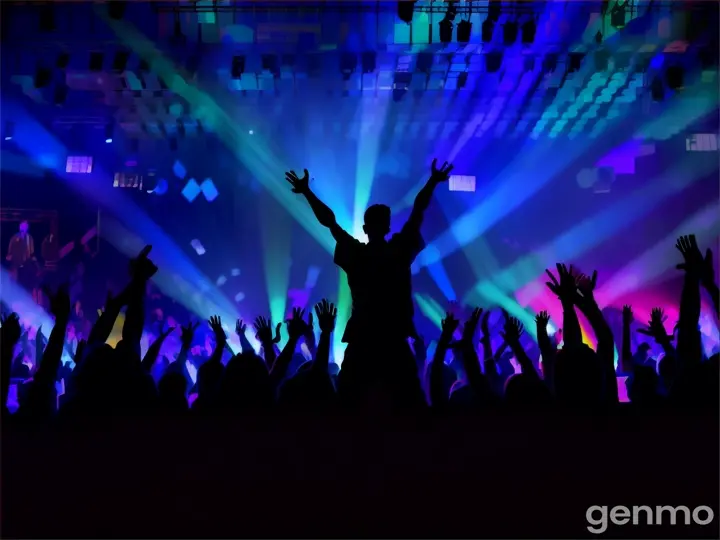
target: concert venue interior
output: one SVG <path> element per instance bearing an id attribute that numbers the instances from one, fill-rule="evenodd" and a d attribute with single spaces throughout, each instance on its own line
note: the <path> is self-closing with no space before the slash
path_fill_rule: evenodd
<path id="1" fill-rule="evenodd" d="M 545 286 L 545 269 L 562 260 L 600 273 L 597 297 L 610 317 L 630 302 L 639 321 L 647 320 L 652 307 L 666 307 L 668 332 L 676 322 L 679 282 L 673 245 L 677 235 L 693 231 L 702 245 L 714 246 L 718 238 L 718 58 L 713 2 L 439 2 L 286 2 L 248 3 L 202 0 L 195 2 L 133 2 L 3 5 L 2 90 L 2 257 L 21 220 L 28 220 L 37 255 L 37 275 L 15 280 L 8 260 L 2 271 L 2 299 L 19 309 L 28 325 L 51 324 L 33 292 L 41 283 L 78 282 L 85 319 L 102 306 L 106 290 L 125 280 L 125 260 L 149 243 L 160 270 L 154 281 L 159 319 L 221 316 L 231 331 L 234 319 L 266 315 L 281 322 L 294 306 L 306 307 L 326 296 L 337 301 L 341 328 L 350 312 L 350 293 L 332 259 L 333 239 L 285 182 L 284 170 L 309 168 L 312 188 L 334 210 L 340 225 L 362 240 L 362 214 L 371 203 L 391 205 L 394 231 L 404 223 L 433 157 L 455 163 L 454 177 L 436 195 L 422 230 L 428 247 L 413 265 L 416 326 L 432 342 L 448 306 L 502 307 L 525 324 L 532 339 L 534 313 L 549 309 L 551 332 L 560 326 L 561 307 Z M 718 350 L 718 327 L 708 304 L 701 319 L 706 354 Z M 333 336 L 333 361 L 342 363 L 341 331 Z M 42 254 L 40 247 L 51 231 L 56 241 Z M 592 330 L 581 320 L 585 341 L 593 344 Z"/>
<path id="2" fill-rule="evenodd" d="M 720 192 L 718 150 L 720 4 L 715 0 L 269 0 L 1 1 L 0 35 L 0 359 L 2 363 L 2 530 L 5 538 L 583 538 L 605 530 L 611 538 L 718 538 L 718 413 Z M 597 504 L 671 505 L 672 522 L 628 523 L 630 509 Z M 387 210 L 371 226 L 365 211 L 381 202 L 391 208 L 393 239 L 386 243 Z M 293 308 L 316 308 L 314 327 Z M 252 323 L 259 315 L 271 319 L 256 332 Z M 272 327 L 286 320 L 277 340 Z"/>

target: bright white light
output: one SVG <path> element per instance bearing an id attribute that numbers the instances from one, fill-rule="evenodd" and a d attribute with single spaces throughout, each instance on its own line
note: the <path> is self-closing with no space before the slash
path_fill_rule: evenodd
<path id="1" fill-rule="evenodd" d="M 254 131 L 253 130 L 249 130 L 249 135 L 253 135 L 254 133 Z"/>
<path id="2" fill-rule="evenodd" d="M 113 139 L 111 138 L 107 138 L 105 141 L 106 144 L 109 144 L 113 142 Z"/>
<path id="3" fill-rule="evenodd" d="M 197 239 L 193 239 L 190 243 L 198 255 L 204 255 L 206 251 L 204 247 L 201 242 Z"/>

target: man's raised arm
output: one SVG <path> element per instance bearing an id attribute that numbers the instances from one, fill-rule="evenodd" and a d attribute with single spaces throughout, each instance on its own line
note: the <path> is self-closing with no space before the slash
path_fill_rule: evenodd
<path id="1" fill-rule="evenodd" d="M 449 178 L 450 174 L 453 169 L 453 165 L 445 162 L 439 170 L 437 167 L 437 159 L 433 159 L 431 170 L 431 175 L 424 187 L 420 191 L 415 199 L 412 211 L 407 223 L 410 226 L 419 229 L 422 223 L 425 211 L 428 207 L 431 201 L 436 186 L 441 183 L 446 182 Z"/>
<path id="2" fill-rule="evenodd" d="M 291 184 L 293 192 L 302 195 L 307 199 L 314 214 L 320 224 L 328 228 L 331 232 L 336 240 L 339 240 L 338 235 L 345 231 L 338 225 L 333 211 L 314 194 L 309 187 L 309 172 L 305 168 L 303 177 L 301 179 L 294 171 L 286 172 L 286 180 Z"/>

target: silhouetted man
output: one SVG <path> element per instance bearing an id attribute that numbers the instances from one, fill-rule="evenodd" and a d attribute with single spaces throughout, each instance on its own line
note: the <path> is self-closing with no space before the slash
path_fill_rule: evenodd
<path id="1" fill-rule="evenodd" d="M 448 180 L 453 166 L 446 163 L 438 169 L 433 159 L 431 177 L 416 197 L 410 217 L 400 232 L 385 240 L 390 231 L 391 213 L 390 208 L 384 205 L 373 205 L 365 212 L 363 229 L 369 240 L 367 244 L 358 241 L 339 226 L 332 210 L 319 200 L 309 187 L 309 174 L 306 169 L 301 179 L 293 170 L 285 174 L 294 192 L 305 196 L 320 224 L 328 228 L 337 242 L 334 257 L 335 263 L 346 272 L 353 302 L 352 314 L 343 336 L 343 342 L 348 343 L 342 369 L 349 368 L 348 361 L 354 362 L 357 356 L 369 356 L 370 346 L 391 349 L 395 351 L 408 349 L 407 337 L 415 335 L 413 315 L 411 276 L 411 265 L 425 245 L 420 232 L 423 217 L 437 185 Z"/>

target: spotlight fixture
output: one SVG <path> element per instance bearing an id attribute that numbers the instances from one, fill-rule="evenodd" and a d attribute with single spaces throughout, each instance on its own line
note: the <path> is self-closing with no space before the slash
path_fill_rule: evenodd
<path id="1" fill-rule="evenodd" d="M 234 56 L 232 59 L 231 71 L 231 75 L 233 79 L 240 79 L 245 69 L 245 56 Z"/>
<path id="2" fill-rule="evenodd" d="M 532 19 L 527 21 L 522 25 L 521 30 L 521 40 L 523 45 L 529 45 L 533 43 L 535 38 L 536 30 L 536 23 L 534 19 Z"/>
<path id="3" fill-rule="evenodd" d="M 486 71 L 489 73 L 495 73 L 499 71 L 502 64 L 502 52 L 491 52 L 484 55 L 485 57 Z"/>
<path id="4" fill-rule="evenodd" d="M 39 18 L 39 30 L 42 32 L 52 32 L 56 29 L 54 9 L 54 6 L 48 4 L 40 7 Z"/>
<path id="5" fill-rule="evenodd" d="M 53 99 L 55 105 L 60 106 L 64 104 L 67 98 L 68 93 L 68 89 L 67 85 L 63 83 L 60 83 L 55 86 L 54 92 Z"/>
<path id="6" fill-rule="evenodd" d="M 501 0 L 488 0 L 488 14 L 487 18 L 493 22 L 497 22 L 499 20 L 501 11 Z"/>
<path id="7" fill-rule="evenodd" d="M 624 28 L 626 23 L 626 16 L 627 0 L 622 0 L 622 2 L 618 0 L 613 6 L 611 10 L 610 17 L 610 22 L 613 27 L 617 29 Z"/>
<path id="8" fill-rule="evenodd" d="M 4 140 L 9 141 L 13 139 L 14 133 L 14 129 L 15 125 L 12 121 L 6 120 L 4 124 L 4 130 L 3 137 L 4 135 Z"/>
<path id="9" fill-rule="evenodd" d="M 439 32 L 440 42 L 446 44 L 452 42 L 453 25 L 454 27 L 452 20 L 444 19 L 439 22 Z"/>
<path id="10" fill-rule="evenodd" d="M 518 26 L 517 22 L 511 21 L 505 23 L 503 27 L 503 41 L 506 46 L 513 45 L 517 41 L 518 33 Z"/>
<path id="11" fill-rule="evenodd" d="M 56 67 L 59 69 L 65 69 L 68 67 L 70 59 L 70 55 L 68 53 L 64 52 L 59 54 L 56 60 Z"/>
<path id="12" fill-rule="evenodd" d="M 663 101 L 665 92 L 664 93 L 664 88 L 663 81 L 657 75 L 652 81 L 650 88 L 652 100 L 658 102 Z"/>
<path id="13" fill-rule="evenodd" d="M 124 72 L 129 58 L 129 53 L 125 51 L 117 51 L 113 59 L 112 68 L 114 72 L 120 73 Z"/>
<path id="14" fill-rule="evenodd" d="M 570 53 L 568 60 L 568 67 L 567 72 L 572 73 L 576 72 L 581 68 L 582 62 L 585 57 L 585 53 Z"/>
<path id="15" fill-rule="evenodd" d="M 683 89 L 684 73 L 684 69 L 680 66 L 674 65 L 669 67 L 668 66 L 665 76 L 667 85 L 670 89 L 675 90 L 679 90 Z"/>
<path id="16" fill-rule="evenodd" d="M 108 13 L 109 17 L 115 20 L 121 20 L 124 16 L 125 9 L 126 5 L 126 1 L 114 0 L 110 0 L 108 3 Z"/>
<path id="17" fill-rule="evenodd" d="M 35 88 L 42 88 L 47 87 L 50 83 L 52 79 L 52 75 L 50 70 L 46 68 L 42 67 L 37 67 L 33 81 Z"/>
<path id="18" fill-rule="evenodd" d="M 362 73 L 373 73 L 376 68 L 376 53 L 373 51 L 367 51 L 362 53 L 361 52 L 361 57 Z"/>
<path id="19" fill-rule="evenodd" d="M 182 119 L 177 119 L 176 124 L 176 128 L 178 136 L 181 138 L 185 137 L 186 132 L 185 125 Z"/>
<path id="20" fill-rule="evenodd" d="M 457 41 L 460 43 L 469 43 L 471 37 L 472 23 L 467 20 L 461 20 L 457 26 Z"/>
<path id="21" fill-rule="evenodd" d="M 481 38 L 483 43 L 488 43 L 492 42 L 493 35 L 494 31 L 494 23 L 491 19 L 487 19 L 482 23 L 481 34 Z"/>
<path id="22" fill-rule="evenodd" d="M 415 1 L 403 0 L 398 2 L 397 10 L 399 19 L 408 24 L 410 24 L 412 21 L 414 13 Z"/>
<path id="23" fill-rule="evenodd" d="M 91 52 L 90 55 L 88 69 L 89 67 L 89 71 L 98 72 L 102 71 L 103 68 L 104 56 L 102 52 Z"/>
<path id="24" fill-rule="evenodd" d="M 108 123 L 105 127 L 105 143 L 108 144 L 113 143 L 113 139 L 114 127 L 112 123 Z"/>

